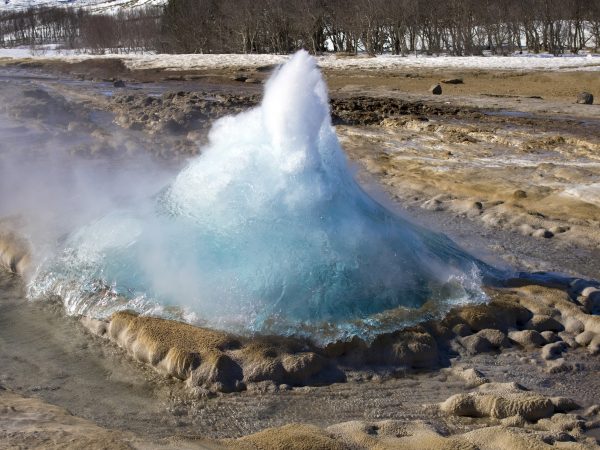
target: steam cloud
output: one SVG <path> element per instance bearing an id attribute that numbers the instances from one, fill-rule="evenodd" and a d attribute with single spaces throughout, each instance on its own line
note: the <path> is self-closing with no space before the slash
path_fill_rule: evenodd
<path id="1" fill-rule="evenodd" d="M 433 301 L 440 310 L 455 303 L 481 300 L 478 263 L 443 236 L 424 230 L 393 214 L 367 195 L 355 182 L 330 121 L 326 86 L 313 58 L 301 50 L 273 75 L 267 84 L 262 105 L 247 112 L 223 118 L 212 127 L 207 148 L 182 171 L 167 188 L 129 208 L 116 209 L 70 234 L 60 255 L 45 264 L 32 284 L 32 294 L 60 293 L 69 312 L 105 316 L 117 309 L 132 308 L 141 312 L 181 317 L 197 323 L 244 332 L 313 333 L 327 329 L 331 339 L 385 327 L 373 316 L 397 308 L 418 308 Z"/>

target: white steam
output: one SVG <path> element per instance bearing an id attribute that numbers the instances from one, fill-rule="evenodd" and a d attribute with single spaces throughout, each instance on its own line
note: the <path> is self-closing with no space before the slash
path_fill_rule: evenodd
<path id="1" fill-rule="evenodd" d="M 63 255 L 46 268 L 34 284 L 36 292 L 56 292 L 64 296 L 68 311 L 102 316 L 120 308 L 136 308 L 141 311 L 171 315 L 174 310 L 188 311 L 198 323 L 245 332 L 275 332 L 289 334 L 327 327 L 333 338 L 364 333 L 366 322 L 372 331 L 374 315 L 396 308 L 417 308 L 429 301 L 439 304 L 439 312 L 454 302 L 478 300 L 481 294 L 475 261 L 443 237 L 417 227 L 391 213 L 368 196 L 354 180 L 330 121 L 326 86 L 313 58 L 301 51 L 276 72 L 266 87 L 264 100 L 258 108 L 219 120 L 210 132 L 209 146 L 178 175 L 169 188 L 131 209 L 115 211 L 71 234 Z"/>

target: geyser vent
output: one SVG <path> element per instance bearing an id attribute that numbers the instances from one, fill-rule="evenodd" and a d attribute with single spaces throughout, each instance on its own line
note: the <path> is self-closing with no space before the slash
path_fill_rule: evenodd
<path id="1" fill-rule="evenodd" d="M 42 268 L 31 286 L 32 295 L 60 294 L 69 312 L 103 317 L 119 309 L 127 308 L 245 333 L 307 334 L 318 340 L 332 340 L 356 334 L 366 337 L 445 312 L 453 304 L 483 300 L 477 262 L 445 237 L 418 227 L 392 213 L 368 196 L 354 180 L 331 123 L 326 86 L 313 58 L 302 50 L 296 54 L 268 80 L 262 105 L 244 113 L 223 118 L 213 125 L 208 146 L 175 178 L 168 190 L 133 209 L 115 211 L 71 233 L 61 254 Z"/>

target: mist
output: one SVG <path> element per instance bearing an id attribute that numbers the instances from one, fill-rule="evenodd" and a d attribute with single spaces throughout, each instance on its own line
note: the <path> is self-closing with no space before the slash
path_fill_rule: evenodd
<path id="1" fill-rule="evenodd" d="M 135 157 L 74 158 L 69 149 L 78 142 L 67 133 L 32 132 L 24 138 L 7 124 L 1 133 L 24 148 L 44 142 L 38 151 L 10 151 L 2 163 L 2 216 L 15 215 L 26 218 L 22 229 L 32 242 L 36 258 L 29 284 L 30 298 L 60 295 L 68 313 L 103 318 L 118 310 L 127 309 L 242 333 L 304 334 L 319 340 L 333 340 L 357 334 L 367 338 L 390 327 L 398 329 L 384 317 L 389 312 L 412 311 L 410 320 L 420 320 L 427 314 L 441 313 L 456 304 L 482 301 L 479 261 L 462 251 L 445 237 L 413 225 L 368 196 L 356 182 L 330 121 L 327 88 L 314 59 L 301 51 L 275 73 L 267 83 L 261 106 L 217 121 L 210 132 L 208 145 L 180 171 L 156 163 L 143 152 L 134 152 Z"/>
<path id="2" fill-rule="evenodd" d="M 158 163 L 141 147 L 135 152 L 125 155 L 82 155 L 75 153 L 79 148 L 92 146 L 93 141 L 83 133 L 71 132 L 64 127 L 62 123 L 72 119 L 66 110 L 63 118 L 60 111 L 56 111 L 52 116 L 43 120 L 18 120 L 7 114 L 0 115 L 0 226 L 16 231 L 31 243 L 34 269 L 64 250 L 64 242 L 69 233 L 81 226 L 116 209 L 133 205 L 142 198 L 147 198 L 149 192 L 156 192 L 166 185 L 172 177 L 174 169 Z M 7 110 L 12 111 L 14 99 L 6 96 L 4 91 L 0 91 L 0 96 Z M 115 133 L 110 138 L 113 145 L 126 142 L 129 137 Z"/>

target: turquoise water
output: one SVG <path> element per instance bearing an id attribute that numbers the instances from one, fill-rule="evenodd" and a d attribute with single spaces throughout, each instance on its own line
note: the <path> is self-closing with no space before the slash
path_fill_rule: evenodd
<path id="1" fill-rule="evenodd" d="M 330 121 L 327 88 L 313 58 L 301 51 L 270 78 L 261 106 L 240 115 L 223 118 L 213 126 L 207 147 L 173 181 L 167 189 L 150 196 L 134 208 L 117 210 L 75 231 L 66 239 L 63 252 L 44 266 L 33 284 L 35 292 L 53 292 L 63 296 L 68 312 L 103 316 L 117 309 L 132 308 L 145 313 L 179 317 L 192 322 L 244 333 L 269 332 L 288 334 L 327 333 L 332 339 L 356 334 L 367 335 L 401 324 L 379 319 L 383 313 L 399 309 L 415 311 L 427 304 L 427 312 L 416 316 L 442 312 L 454 304 L 483 300 L 479 263 L 443 236 L 418 227 L 390 212 L 366 194 L 355 181 Z"/>

